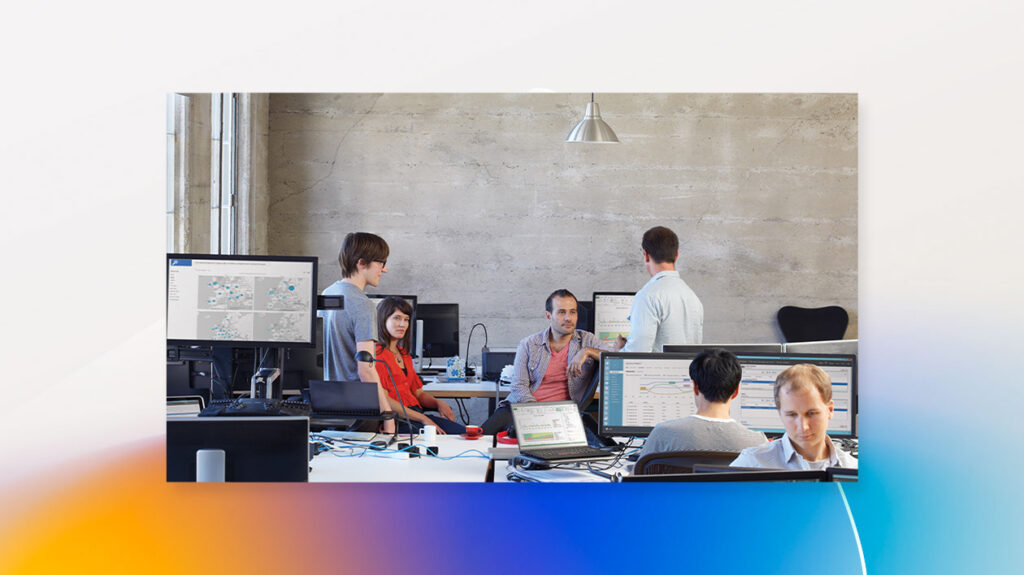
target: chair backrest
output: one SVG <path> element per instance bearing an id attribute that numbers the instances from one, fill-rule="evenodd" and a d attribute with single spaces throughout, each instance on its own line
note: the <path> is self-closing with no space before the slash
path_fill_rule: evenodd
<path id="1" fill-rule="evenodd" d="M 784 337 L 787 342 L 800 342 L 834 340 L 843 339 L 849 323 L 849 316 L 845 309 L 838 306 L 829 306 L 818 308 L 805 308 L 794 306 L 783 306 L 777 313 L 777 321 Z"/>
<path id="2" fill-rule="evenodd" d="M 597 389 L 601 372 L 600 366 L 597 364 L 600 362 L 588 362 L 588 364 L 584 366 L 584 370 L 589 369 L 593 370 L 589 383 L 579 401 L 579 408 L 581 412 L 585 411 L 593 401 L 595 392 Z"/>
<path id="3" fill-rule="evenodd" d="M 734 452 L 700 451 L 676 451 L 674 452 L 653 453 L 641 457 L 634 466 L 633 475 L 642 475 L 692 473 L 692 467 L 697 464 L 718 464 L 727 465 L 737 458 L 739 454 Z"/>

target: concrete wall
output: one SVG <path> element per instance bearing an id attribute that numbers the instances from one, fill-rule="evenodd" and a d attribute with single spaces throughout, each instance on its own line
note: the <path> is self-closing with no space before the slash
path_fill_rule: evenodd
<path id="1" fill-rule="evenodd" d="M 459 302 L 463 345 L 472 322 L 487 324 L 491 347 L 509 347 L 544 325 L 543 300 L 554 289 L 564 287 L 586 300 L 594 290 L 638 290 L 646 280 L 639 243 L 644 230 L 662 224 L 676 231 L 682 243 L 678 268 L 705 305 L 705 342 L 780 342 L 774 314 L 781 305 L 841 305 L 851 313 L 850 338 L 857 336 L 857 97 L 850 94 L 610 94 L 596 97 L 604 117 L 623 142 L 618 145 L 565 144 L 563 140 L 581 116 L 589 94 L 405 94 L 277 95 L 270 96 L 268 252 L 277 254 L 316 255 L 321 261 L 320 288 L 342 277 L 335 258 L 343 236 L 353 230 L 382 234 L 392 247 L 389 269 L 377 293 L 417 294 L 422 302 Z"/>

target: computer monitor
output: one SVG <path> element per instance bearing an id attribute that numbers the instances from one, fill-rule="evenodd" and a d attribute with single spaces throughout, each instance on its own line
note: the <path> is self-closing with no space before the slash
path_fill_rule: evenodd
<path id="1" fill-rule="evenodd" d="M 578 329 L 594 333 L 594 301 L 581 301 L 577 300 L 578 306 L 577 330 Z"/>
<path id="2" fill-rule="evenodd" d="M 688 367 L 697 353 L 644 353 L 604 352 L 601 357 L 599 419 L 599 434 L 603 436 L 647 436 L 657 423 L 697 413 Z M 856 437 L 856 355 L 760 353 L 739 353 L 737 356 L 742 368 L 739 396 L 731 403 L 730 416 L 750 428 L 770 434 L 781 434 L 785 431 L 774 403 L 773 385 L 777 375 L 790 366 L 800 363 L 812 363 L 822 368 L 831 377 L 835 412 L 828 426 L 831 437 Z"/>
<path id="3" fill-rule="evenodd" d="M 672 353 L 691 353 L 698 354 L 706 349 L 719 348 L 735 353 L 746 352 L 761 352 L 774 353 L 783 351 L 783 344 L 779 343 L 743 343 L 721 344 L 710 344 L 695 344 L 665 345 L 662 351 Z"/>
<path id="4" fill-rule="evenodd" d="M 631 292 L 613 292 L 595 291 L 593 295 L 593 331 L 604 344 L 615 343 L 619 335 L 628 338 L 629 332 L 629 317 L 633 299 L 635 294 Z"/>
<path id="5" fill-rule="evenodd" d="M 317 261 L 316 257 L 167 254 L 167 343 L 183 345 L 273 347 L 315 347 L 314 322 L 316 301 Z"/>
<path id="6" fill-rule="evenodd" d="M 369 299 L 377 306 L 379 307 L 381 301 L 389 297 L 398 297 L 409 303 L 413 310 L 408 330 L 409 336 L 409 345 L 410 349 L 406 349 L 413 357 L 417 356 L 416 344 L 417 338 L 416 330 L 417 308 L 417 296 L 413 295 L 404 295 L 378 294 L 366 294 Z"/>
<path id="7" fill-rule="evenodd" d="M 420 303 L 416 311 L 416 319 L 422 322 L 422 357 L 431 358 L 452 357 L 460 354 L 459 349 L 459 306 L 455 303 Z"/>
<path id="8" fill-rule="evenodd" d="M 604 437 L 621 436 L 647 436 L 657 423 L 686 416 L 696 413 L 689 368 L 694 354 L 602 352 L 600 369 L 599 434 Z"/>
<path id="9" fill-rule="evenodd" d="M 779 373 L 793 365 L 805 363 L 815 364 L 828 374 L 832 383 L 832 399 L 834 403 L 834 414 L 829 423 L 828 432 L 831 437 L 856 437 L 857 391 L 857 363 L 855 354 L 759 353 L 736 353 L 742 368 L 742 376 L 739 396 L 732 402 L 731 413 L 732 417 L 748 427 L 770 434 L 781 434 L 785 431 L 774 402 L 774 383 Z"/>
<path id="10" fill-rule="evenodd" d="M 858 339 L 849 339 L 847 340 L 833 340 L 806 342 L 800 342 L 786 343 L 784 351 L 788 353 L 805 353 L 828 354 L 849 354 L 856 355 L 858 352 Z"/>
<path id="11" fill-rule="evenodd" d="M 309 418 L 294 417 L 199 417 L 167 420 L 167 482 L 196 482 L 197 451 L 203 449 L 224 450 L 224 480 L 230 482 L 257 482 L 308 481 L 309 459 Z"/>

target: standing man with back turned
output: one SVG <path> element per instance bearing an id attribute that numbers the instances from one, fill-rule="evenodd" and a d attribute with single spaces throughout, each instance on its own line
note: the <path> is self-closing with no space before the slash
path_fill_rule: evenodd
<path id="1" fill-rule="evenodd" d="M 630 352 L 661 352 L 665 344 L 702 344 L 703 316 L 703 306 L 694 292 L 681 278 L 675 266 L 678 255 L 679 239 L 673 231 L 665 227 L 658 226 L 645 231 L 642 240 L 645 268 L 651 278 L 634 298 L 630 313 L 630 333 L 621 351 Z"/>
<path id="2" fill-rule="evenodd" d="M 376 305 L 363 293 L 366 285 L 378 286 L 383 274 L 387 272 L 388 244 L 380 237 L 372 233 L 354 232 L 346 235 L 339 253 L 339 261 L 344 277 L 324 290 L 322 295 L 342 295 L 344 299 L 344 309 L 323 311 L 324 365 L 324 380 L 349 382 L 354 381 L 372 382 L 377 384 L 381 412 L 391 410 L 388 398 L 383 389 L 377 371 L 372 364 L 354 360 L 357 351 L 366 351 L 373 357 L 375 341 L 378 336 Z M 393 433 L 395 424 L 390 420 L 384 422 L 383 432 Z"/>

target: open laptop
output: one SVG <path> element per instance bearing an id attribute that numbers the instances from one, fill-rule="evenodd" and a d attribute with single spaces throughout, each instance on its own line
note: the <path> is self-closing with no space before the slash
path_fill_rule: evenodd
<path id="1" fill-rule="evenodd" d="M 314 380 L 309 380 L 309 397 L 311 410 L 310 418 L 355 418 L 380 416 L 379 403 L 377 391 L 377 384 L 372 382 L 349 382 Z"/>
<path id="2" fill-rule="evenodd" d="M 614 458 L 615 454 L 588 445 L 584 426 L 576 403 L 571 401 L 558 401 L 554 402 L 535 402 L 510 404 L 520 451 L 520 455 L 544 463 L 559 463 L 591 461 Z"/>

